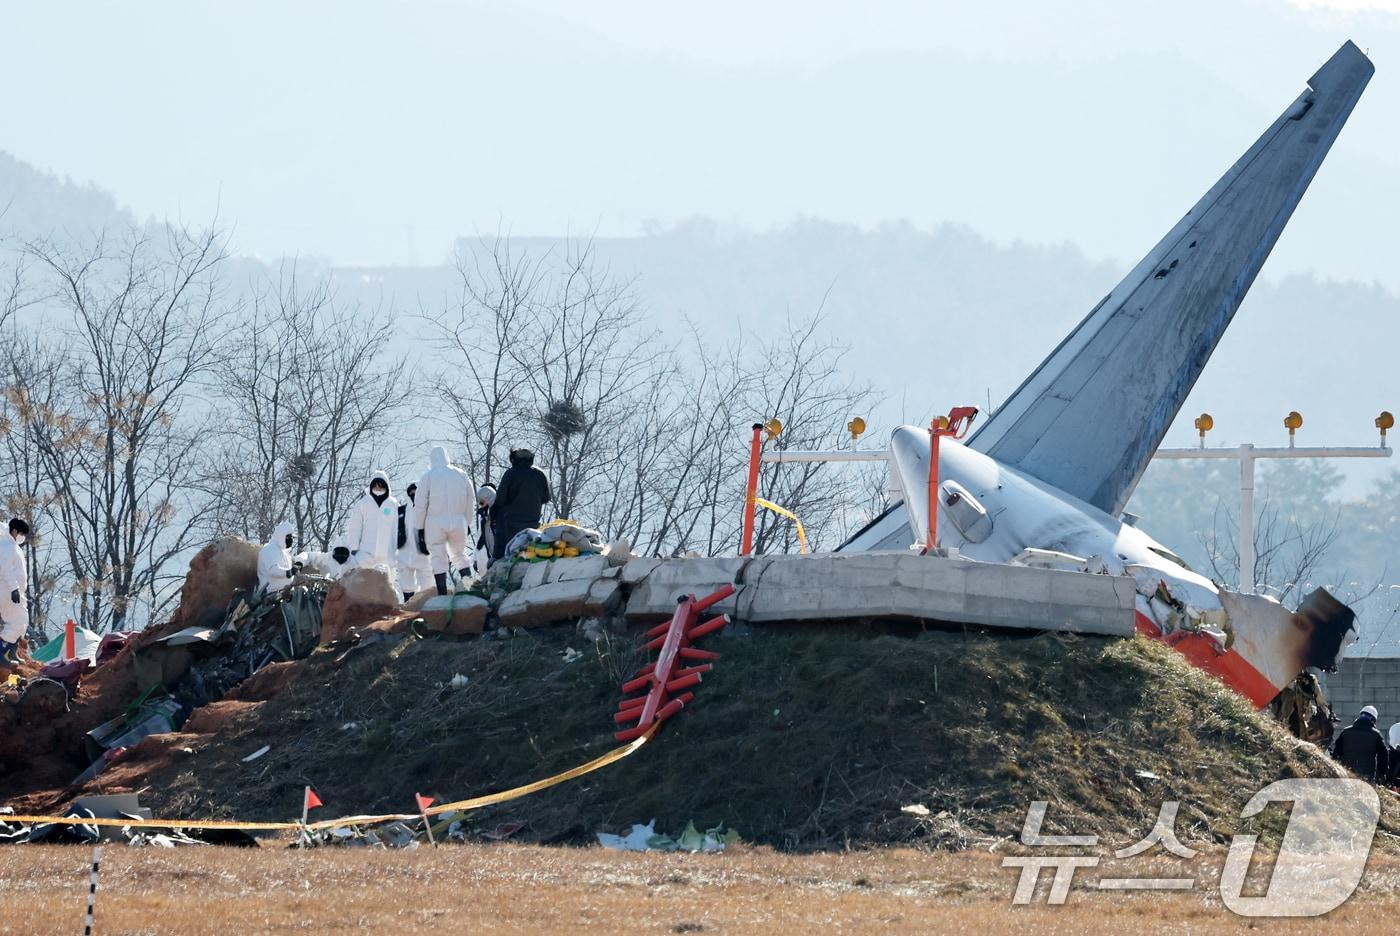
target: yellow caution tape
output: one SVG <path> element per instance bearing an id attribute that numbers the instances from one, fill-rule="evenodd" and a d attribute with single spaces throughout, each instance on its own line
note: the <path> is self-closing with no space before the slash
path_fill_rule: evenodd
<path id="1" fill-rule="evenodd" d="M 800 553 L 804 555 L 807 553 L 807 540 L 804 526 L 796 514 L 770 501 L 755 497 L 753 503 L 792 520 L 795 524 L 799 542 Z"/>
<path id="2" fill-rule="evenodd" d="M 116 827 L 228 829 L 251 831 L 266 831 L 307 829 L 318 830 L 355 825 L 370 825 L 393 821 L 421 819 L 424 813 L 349 816 L 303 824 L 299 822 L 245 822 L 220 820 L 96 818 L 14 815 L 0 816 L 0 821 L 11 823 L 84 825 Z M 615 763 L 633 754 L 651 739 L 660 726 L 659 722 L 650 727 L 647 732 L 631 742 L 572 769 L 513 789 L 434 806 L 425 811 L 427 815 L 474 810 L 520 798 L 584 775 Z"/>
<path id="3" fill-rule="evenodd" d="M 650 740 L 661 725 L 657 721 L 642 735 L 628 744 L 613 750 L 589 762 L 556 775 L 509 790 L 465 800 L 437 805 L 426 810 L 427 815 L 437 815 L 447 812 L 473 810 L 519 798 L 579 777 L 626 758 Z"/>
<path id="4" fill-rule="evenodd" d="M 184 819 L 173 820 L 113 818 L 92 818 L 16 815 L 0 816 L 0 821 L 12 823 L 83 825 L 114 827 L 204 828 L 211 829 L 269 830 L 294 829 L 302 827 L 296 822 L 245 822 L 214 820 L 205 821 Z"/>

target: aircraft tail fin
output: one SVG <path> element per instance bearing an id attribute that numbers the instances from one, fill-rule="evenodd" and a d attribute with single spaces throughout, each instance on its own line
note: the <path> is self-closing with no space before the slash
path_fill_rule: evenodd
<path id="1" fill-rule="evenodd" d="M 969 440 L 968 445 L 1116 515 L 1121 511 L 1375 69 L 1353 42 L 1348 42 L 1312 76 L 1306 89 L 1159 243 L 1088 315 Z"/>

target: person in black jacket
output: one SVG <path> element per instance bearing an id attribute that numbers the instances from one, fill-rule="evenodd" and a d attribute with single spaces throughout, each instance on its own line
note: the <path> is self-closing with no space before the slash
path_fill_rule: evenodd
<path id="1" fill-rule="evenodd" d="M 1363 779 L 1374 782 L 1385 780 L 1389 771 L 1389 751 L 1384 739 L 1376 727 L 1378 713 L 1374 706 L 1366 705 L 1361 711 L 1352 725 L 1341 732 L 1331 750 L 1332 757 Z"/>
<path id="2" fill-rule="evenodd" d="M 534 456 L 530 450 L 521 448 L 510 451 L 511 466 L 502 475 L 490 512 L 494 525 L 494 542 L 493 559 L 503 558 L 507 543 L 520 531 L 538 526 L 544 504 L 553 499 L 547 476 L 533 464 Z"/>

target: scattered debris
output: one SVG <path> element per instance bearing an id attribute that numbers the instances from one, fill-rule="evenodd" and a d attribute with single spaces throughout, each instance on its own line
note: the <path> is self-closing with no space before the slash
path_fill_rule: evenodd
<path id="1" fill-rule="evenodd" d="M 450 688 L 462 688 L 469 684 L 469 677 L 460 673 L 456 673 L 452 678 L 448 684 Z"/>
<path id="2" fill-rule="evenodd" d="M 257 847 L 257 841 L 245 831 L 235 829 L 187 827 L 162 828 L 136 825 L 106 826 L 84 823 L 73 824 L 57 823 L 40 824 L 29 827 L 0 821 L 0 844 L 95 844 L 99 842 L 122 842 L 133 847 L 152 847 L 167 848 L 218 845 L 241 847 Z M 115 794 L 109 795 L 79 797 L 62 816 L 89 819 L 151 820 L 152 812 L 141 806 L 136 794 Z"/>
<path id="3" fill-rule="evenodd" d="M 562 661 L 566 664 L 572 663 L 582 658 L 583 654 L 579 651 L 571 647 L 566 647 L 562 654 Z"/>
<path id="4" fill-rule="evenodd" d="M 212 628 L 204 628 L 196 626 L 190 626 L 158 640 L 172 646 L 178 646 L 198 643 L 213 644 L 219 635 L 219 631 Z"/>
<path id="5" fill-rule="evenodd" d="M 722 823 L 701 833 L 695 827 L 693 821 L 688 821 L 684 830 L 675 838 L 655 832 L 656 819 L 652 819 L 647 825 L 633 825 L 627 834 L 622 836 L 599 832 L 596 836 L 599 845 L 614 850 L 640 852 L 648 851 L 704 853 L 718 852 L 741 841 L 738 831 L 732 829 L 725 831 Z"/>
<path id="6" fill-rule="evenodd" d="M 649 850 L 649 844 L 652 839 L 658 838 L 655 828 L 655 818 L 645 825 L 634 824 L 626 834 L 621 836 L 599 832 L 596 836 L 599 845 L 613 850 L 641 852 Z"/>
<path id="7" fill-rule="evenodd" d="M 901 812 L 912 815 L 922 817 L 928 817 L 931 813 L 928 807 L 921 804 L 910 804 L 901 807 Z"/>
<path id="8" fill-rule="evenodd" d="M 329 829 L 303 829 L 289 847 L 300 848 L 336 847 L 413 849 L 418 847 L 420 834 L 401 820 L 381 826 L 367 829 L 354 826 L 337 827 Z"/>
<path id="9" fill-rule="evenodd" d="M 148 689 L 132 703 L 123 714 L 89 731 L 86 736 L 89 756 L 95 761 L 110 749 L 129 748 L 151 734 L 174 732 L 184 721 L 189 712 L 162 687 L 158 684 Z"/>
<path id="10" fill-rule="evenodd" d="M 128 836 L 127 844 L 133 847 L 151 847 L 174 848 L 180 846 L 205 846 L 209 844 L 178 831 L 168 833 L 143 831 L 134 831 Z"/>
<path id="11" fill-rule="evenodd" d="M 265 745 L 241 759 L 241 763 L 251 763 L 264 755 L 270 751 L 270 745 Z"/>
<path id="12" fill-rule="evenodd" d="M 527 823 L 522 821 L 510 821 L 497 824 L 493 829 L 479 833 L 481 838 L 493 841 L 501 841 L 511 837 L 526 828 Z M 453 830 L 450 826 L 449 836 Z"/>

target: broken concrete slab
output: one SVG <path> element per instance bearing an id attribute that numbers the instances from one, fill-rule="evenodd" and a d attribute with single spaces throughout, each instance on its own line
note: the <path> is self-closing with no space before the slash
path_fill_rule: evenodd
<path id="1" fill-rule="evenodd" d="M 550 568 L 553 563 L 548 561 L 526 563 L 524 569 L 520 583 L 520 589 L 531 589 L 540 587 L 549 581 Z"/>
<path id="2" fill-rule="evenodd" d="M 870 553 L 809 557 L 768 557 L 762 567 L 746 570 L 735 617 L 749 623 L 888 619 L 927 620 L 1008 628 L 1130 636 L 1134 631 L 1135 590 L 1128 578 L 921 556 L 906 552 Z"/>
<path id="3" fill-rule="evenodd" d="M 549 563 L 548 582 L 567 581 L 577 579 L 595 579 L 603 575 L 608 570 L 608 560 L 601 554 L 558 559 Z"/>
<path id="4" fill-rule="evenodd" d="M 622 605 L 622 591 L 620 583 L 612 578 L 604 577 L 593 580 L 590 586 L 588 596 L 590 607 L 595 605 L 603 611 L 620 610 Z"/>
<path id="5" fill-rule="evenodd" d="M 522 589 L 508 595 L 497 610 L 498 617 L 503 627 L 518 628 L 536 627 L 601 614 L 604 604 L 612 595 L 605 586 L 594 594 L 594 584 L 618 587 L 616 580 L 604 580 L 598 583 L 584 578 L 547 584 L 534 588 Z"/>
<path id="6" fill-rule="evenodd" d="M 419 614 L 426 630 L 458 636 L 483 633 L 490 605 L 486 600 L 472 595 L 449 595 L 445 596 L 434 596 L 425 602 Z"/>
<path id="7" fill-rule="evenodd" d="M 416 591 L 409 600 L 403 603 L 403 608 L 404 612 L 417 612 L 421 611 L 426 602 L 433 598 L 438 596 L 433 586 Z"/>
<path id="8" fill-rule="evenodd" d="M 688 594 L 703 597 L 712 593 L 725 585 L 752 580 L 770 559 L 743 557 L 702 557 L 661 561 L 633 587 L 627 602 L 626 615 L 631 620 L 642 622 L 662 620 L 671 616 L 680 597 Z M 736 608 L 734 596 L 715 606 L 714 613 L 730 613 Z M 633 562 L 624 568 L 622 581 L 626 584 Z"/>
<path id="9" fill-rule="evenodd" d="M 629 559 L 622 568 L 621 577 L 622 583 L 629 587 L 637 585 L 646 578 L 662 563 L 661 559 L 644 557 Z"/>

